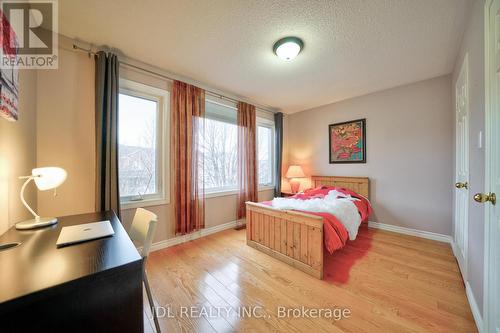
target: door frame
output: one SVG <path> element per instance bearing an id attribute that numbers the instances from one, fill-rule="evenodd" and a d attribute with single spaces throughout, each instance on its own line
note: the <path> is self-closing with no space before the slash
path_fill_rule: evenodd
<path id="1" fill-rule="evenodd" d="M 465 210 L 465 226 L 461 226 L 467 231 L 463 233 L 464 250 L 463 248 L 464 255 L 462 264 L 459 259 L 460 249 L 456 239 L 457 235 L 457 218 L 459 207 L 457 200 L 460 194 L 458 191 L 464 191 L 464 189 L 454 189 L 454 221 L 452 249 L 459 265 L 460 271 L 464 281 L 468 281 L 468 239 L 469 217 L 469 205 L 468 201 L 464 208 Z M 464 79 L 466 90 L 467 102 L 466 106 L 467 132 L 464 139 L 465 143 L 465 147 L 460 148 L 465 151 L 467 163 L 467 177 L 466 181 L 468 184 L 470 177 L 470 151 L 470 142 L 469 138 L 470 124 L 469 77 L 469 57 L 468 52 L 466 52 L 460 67 L 457 82 L 454 87 L 455 95 L 455 101 L 457 100 L 458 92 L 457 87 L 458 79 L 464 75 L 463 79 Z M 458 127 L 457 104 L 456 102 L 454 107 L 455 125 L 455 168 L 454 183 L 459 181 L 458 173 L 459 169 L 458 164 L 458 150 L 459 146 Z M 467 196 L 469 196 L 469 189 L 465 189 L 467 192 Z"/>
<path id="2" fill-rule="evenodd" d="M 486 0 L 484 12 L 485 64 L 485 181 L 484 192 L 490 192 L 490 182 L 492 166 L 492 155 L 494 151 L 492 148 L 492 138 L 491 133 L 493 132 L 492 115 L 493 114 L 490 91 L 491 87 L 490 80 L 490 74 L 491 60 L 489 56 L 490 52 L 490 8 L 494 0 Z M 490 274 L 495 271 L 493 267 L 495 263 L 490 254 L 499 244 L 495 244 L 492 240 L 494 233 L 490 232 L 492 218 L 490 215 L 490 204 L 484 205 L 485 226 L 484 229 L 484 255 L 483 298 L 483 330 L 488 333 L 493 325 L 494 314 L 491 313 L 496 298 L 490 293 L 491 285 L 496 282 L 491 280 Z"/>

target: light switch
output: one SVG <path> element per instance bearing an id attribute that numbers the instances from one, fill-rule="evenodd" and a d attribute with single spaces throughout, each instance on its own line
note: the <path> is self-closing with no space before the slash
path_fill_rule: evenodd
<path id="1" fill-rule="evenodd" d="M 478 136 L 478 149 L 482 149 L 483 147 L 483 132 L 481 131 L 479 131 Z"/>

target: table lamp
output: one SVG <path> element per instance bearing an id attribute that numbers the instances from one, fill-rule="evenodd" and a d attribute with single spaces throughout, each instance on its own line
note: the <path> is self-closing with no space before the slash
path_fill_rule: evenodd
<path id="1" fill-rule="evenodd" d="M 301 167 L 302 166 L 294 165 L 290 165 L 288 169 L 285 177 L 290 179 L 290 184 L 292 193 L 297 193 L 299 189 L 300 185 L 300 181 L 296 179 L 299 178 L 303 178 L 306 176 L 305 175 Z"/>
<path id="2" fill-rule="evenodd" d="M 34 219 L 24 221 L 16 224 L 16 229 L 23 230 L 37 228 L 52 225 L 58 222 L 56 217 L 40 217 L 27 203 L 24 198 L 24 192 L 26 187 L 31 180 L 33 180 L 40 191 L 55 189 L 63 183 L 66 179 L 67 173 L 64 169 L 57 167 L 44 167 L 42 168 L 38 168 L 32 169 L 32 175 L 19 177 L 19 179 L 27 179 L 22 186 L 20 193 L 20 198 L 23 204 L 30 212 L 34 217 Z"/>

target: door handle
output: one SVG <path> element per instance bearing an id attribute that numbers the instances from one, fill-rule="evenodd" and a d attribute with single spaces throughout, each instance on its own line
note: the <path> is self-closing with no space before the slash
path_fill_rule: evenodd
<path id="1" fill-rule="evenodd" d="M 462 189 L 463 188 L 468 189 L 468 182 L 463 182 L 465 183 L 460 182 L 456 182 L 458 183 L 455 183 L 455 187 L 458 189 Z"/>
<path id="2" fill-rule="evenodd" d="M 488 193 L 486 194 L 482 193 L 478 193 L 474 195 L 474 200 L 477 202 L 481 203 L 490 202 L 494 205 L 496 204 L 496 197 L 495 193 Z"/>

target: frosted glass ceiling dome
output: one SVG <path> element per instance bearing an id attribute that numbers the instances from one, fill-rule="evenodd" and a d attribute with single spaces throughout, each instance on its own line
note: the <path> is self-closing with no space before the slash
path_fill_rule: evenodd
<path id="1" fill-rule="evenodd" d="M 300 53 L 303 48 L 304 44 L 300 38 L 296 37 L 286 37 L 279 40 L 274 44 L 273 49 L 274 53 L 281 59 L 287 61 L 291 61 Z"/>

